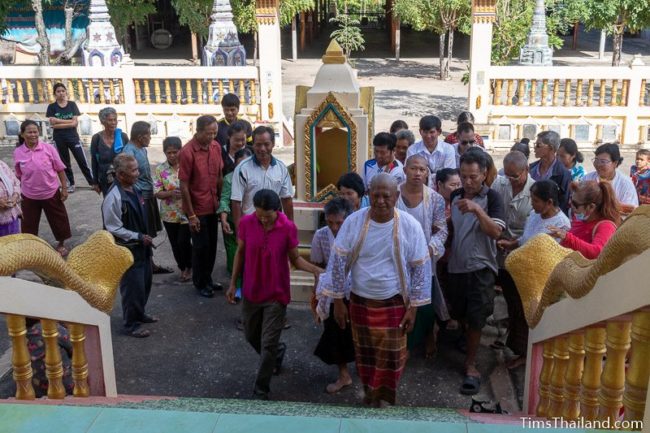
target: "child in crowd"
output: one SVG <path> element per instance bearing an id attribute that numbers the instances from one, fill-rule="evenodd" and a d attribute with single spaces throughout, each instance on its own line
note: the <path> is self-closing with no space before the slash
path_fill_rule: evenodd
<path id="1" fill-rule="evenodd" d="M 234 258 L 237 248 L 237 240 L 234 231 L 234 224 L 232 220 L 232 213 L 230 200 L 232 187 L 232 181 L 233 173 L 232 171 L 224 177 L 223 186 L 218 213 L 220 217 L 223 232 L 224 246 L 226 251 L 227 261 L 227 269 L 229 273 L 232 273 Z M 245 147 L 236 152 L 234 169 L 240 162 L 252 155 L 252 151 Z M 237 303 L 241 298 L 241 277 L 237 281 L 237 289 L 233 303 Z"/>
<path id="2" fill-rule="evenodd" d="M 347 367 L 348 363 L 356 361 L 350 325 L 342 330 L 334 319 L 333 306 L 331 304 L 329 317 L 323 322 L 323 332 L 314 353 L 318 357 L 325 363 L 329 365 L 338 365 L 339 373 L 336 382 L 326 385 L 326 391 L 331 394 L 335 393 L 352 384 L 352 380 Z M 330 251 L 336 236 L 345 219 L 354 211 L 349 201 L 341 197 L 336 197 L 327 203 L 324 208 L 325 219 L 328 226 L 320 228 L 314 235 L 312 241 L 310 262 L 322 268 L 326 268 L 330 255 Z M 312 298 L 312 309 L 316 311 L 316 292 Z"/>
<path id="3" fill-rule="evenodd" d="M 218 129 L 216 137 L 217 142 L 222 146 L 222 153 L 226 154 L 229 149 L 229 136 L 228 134 L 229 128 L 235 121 L 240 120 L 246 124 L 246 144 L 252 144 L 252 140 L 251 136 L 252 130 L 250 123 L 242 119 L 238 119 L 240 104 L 240 99 L 234 93 L 229 93 L 224 95 L 221 101 L 221 104 L 224 117 L 218 121 Z"/>
<path id="4" fill-rule="evenodd" d="M 636 164 L 630 168 L 630 174 L 633 182 L 636 188 L 639 199 L 639 204 L 650 204 L 650 150 L 646 149 L 642 149 L 636 152 Z"/>
<path id="5" fill-rule="evenodd" d="M 578 151 L 576 142 L 570 138 L 565 138 L 560 141 L 560 145 L 558 149 L 557 156 L 560 161 L 571 173 L 572 181 L 579 181 L 584 177 L 585 173 L 583 166 L 581 164 L 584 160 L 582 153 Z"/>

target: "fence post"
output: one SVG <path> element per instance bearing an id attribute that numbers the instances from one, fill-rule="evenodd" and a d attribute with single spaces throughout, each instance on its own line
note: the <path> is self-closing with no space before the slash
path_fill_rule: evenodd
<path id="1" fill-rule="evenodd" d="M 137 77 L 135 77 L 135 68 L 132 60 L 129 57 L 128 60 L 122 62 L 119 69 L 117 69 L 120 79 L 122 80 L 124 92 L 123 98 L 123 102 L 125 117 L 125 131 L 128 135 L 131 126 L 136 120 L 136 115 L 135 108 L 137 103 L 136 98 L 135 86 L 134 81 Z M 129 55 L 125 54 L 125 58 Z"/>
<path id="2" fill-rule="evenodd" d="M 627 106 L 622 141 L 623 144 L 636 145 L 641 141 L 638 114 L 641 90 L 641 84 L 643 77 L 641 73 L 645 65 L 638 53 L 629 64 L 630 70 L 630 77 L 629 86 L 627 94 Z"/>
<path id="3" fill-rule="evenodd" d="M 470 49 L 469 95 L 469 109 L 474 115 L 477 124 L 487 124 L 490 104 L 490 79 L 489 72 L 491 64 L 491 51 L 493 24 L 496 18 L 496 0 L 487 0 L 479 2 L 474 0 L 472 7 L 472 23 Z"/>

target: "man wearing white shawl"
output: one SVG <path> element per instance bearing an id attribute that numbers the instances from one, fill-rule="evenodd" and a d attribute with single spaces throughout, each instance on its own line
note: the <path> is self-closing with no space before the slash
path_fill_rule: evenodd
<path id="1" fill-rule="evenodd" d="M 319 286 L 320 305 L 318 309 L 322 317 L 329 310 L 322 307 L 328 304 L 330 298 L 334 300 L 334 316 L 341 329 L 350 321 L 355 346 L 357 371 L 364 386 L 364 402 L 377 407 L 387 404 L 395 404 L 397 386 L 407 358 L 406 334 L 412 330 L 415 320 L 416 308 L 431 302 L 430 282 L 431 278 L 431 265 L 426 241 L 419 223 L 409 215 L 395 208 L 398 195 L 397 182 L 387 173 L 380 173 L 373 178 L 370 187 L 370 207 L 359 210 L 346 219 L 336 238 L 328 265 L 327 274 Z M 350 306 L 348 311 L 343 301 L 349 291 Z"/>
<path id="2" fill-rule="evenodd" d="M 408 349 L 412 350 L 425 342 L 425 357 L 431 358 L 435 352 L 436 340 L 434 329 L 435 317 L 444 322 L 450 318 L 442 292 L 435 276 L 436 262 L 445 252 L 444 245 L 448 235 L 445 210 L 445 202 L 442 196 L 424 184 L 428 176 L 428 162 L 423 156 L 416 154 L 408 158 L 405 166 L 406 182 L 400 185 L 400 194 L 396 206 L 399 210 L 409 214 L 418 221 L 424 233 L 432 263 L 432 271 L 434 275 L 431 282 L 431 292 L 432 304 L 418 308 L 413 332 L 408 337 Z"/>

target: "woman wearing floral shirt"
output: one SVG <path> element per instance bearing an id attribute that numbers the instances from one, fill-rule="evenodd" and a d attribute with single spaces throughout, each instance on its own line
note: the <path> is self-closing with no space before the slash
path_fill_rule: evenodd
<path id="1" fill-rule="evenodd" d="M 20 226 L 18 218 L 21 214 L 21 210 L 19 205 L 20 199 L 20 183 L 9 166 L 0 160 L 0 236 L 20 233 Z"/>
<path id="2" fill-rule="evenodd" d="M 163 150 L 166 156 L 167 160 L 156 167 L 154 178 L 154 187 L 155 195 L 160 201 L 160 214 L 171 245 L 174 257 L 181 272 L 181 282 L 191 281 L 192 257 L 192 250 L 191 239 L 188 221 L 182 210 L 182 202 L 178 174 L 179 161 L 178 154 L 183 144 L 179 137 L 167 137 L 163 142 Z"/>

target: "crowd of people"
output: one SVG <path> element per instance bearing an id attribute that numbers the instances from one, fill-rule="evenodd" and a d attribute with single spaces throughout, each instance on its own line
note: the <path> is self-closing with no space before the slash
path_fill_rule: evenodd
<path id="1" fill-rule="evenodd" d="M 128 136 L 117 127 L 117 112 L 109 106 L 98 113 L 103 130 L 91 138 L 89 168 L 76 129 L 79 111 L 61 83 L 54 86 L 56 101 L 47 108 L 56 147 L 40 140 L 38 123 L 28 120 L 21 124 L 19 142 L 14 152 L 14 169 L 0 161 L 0 235 L 38 232 L 41 210 L 45 213 L 62 257 L 68 253 L 64 242 L 72 236 L 64 201 L 76 188 L 69 155 L 71 151 L 89 185 L 102 197 L 103 227 L 133 254 L 134 262 L 120 282 L 124 334 L 141 339 L 151 333 L 141 325 L 159 321 L 145 310 L 155 272 L 172 272 L 154 263 L 153 242 L 158 233 L 165 229 L 182 282 L 192 282 L 198 295 L 210 298 L 223 288 L 213 277 L 220 224 L 231 280 L 224 294 L 230 304 L 241 303 L 241 320 L 245 338 L 261 357 L 253 393 L 256 398 L 269 398 L 271 378 L 280 371 L 287 346 L 281 341 L 290 297 L 290 265 L 316 276 L 312 305 L 315 318 L 323 324 L 323 333 L 313 352 L 326 364 L 338 366 L 338 376 L 325 390 L 333 394 L 352 384 L 351 361 L 364 388 L 364 403 L 377 407 L 396 403 L 398 383 L 410 353 L 422 346 L 426 357 L 435 356 L 437 330 L 459 330 L 457 349 L 466 354 L 459 391 L 467 396 L 479 392 L 481 380 L 476 358 L 482 331 L 492 314 L 496 292 L 501 291 L 507 303 L 509 319 L 506 346 L 514 353 L 506 364 L 511 369 L 525 363 L 528 332 L 518 291 L 504 264 L 508 254 L 542 232 L 589 259 L 596 258 L 627 214 L 638 205 L 650 203 L 650 150 L 639 150 L 629 176 L 618 169 L 623 162 L 618 145 L 609 143 L 596 147 L 592 171 L 585 174 L 583 157 L 574 141 L 547 130 L 538 134 L 532 146 L 536 160 L 530 163 L 530 141 L 523 139 L 514 144 L 499 171 L 474 128 L 471 112 L 460 113 L 456 131 L 443 137 L 441 120 L 432 114 L 420 118 L 417 141 L 405 121 L 395 121 L 388 132 L 379 132 L 373 139 L 374 158 L 364 163 L 362 173 L 343 173 L 336 185 L 339 195 L 324 206 L 324 225 L 313 236 L 309 261 L 298 252 L 298 230 L 293 220 L 293 186 L 289 167 L 273 156 L 275 133 L 269 126 L 253 127 L 238 117 L 239 99 L 232 93 L 222 99 L 223 120 L 206 114 L 197 118 L 194 137 L 185 144 L 176 136 L 163 140 L 164 162 L 152 168 L 147 151 L 152 136 L 149 123 L 135 121 Z"/>

